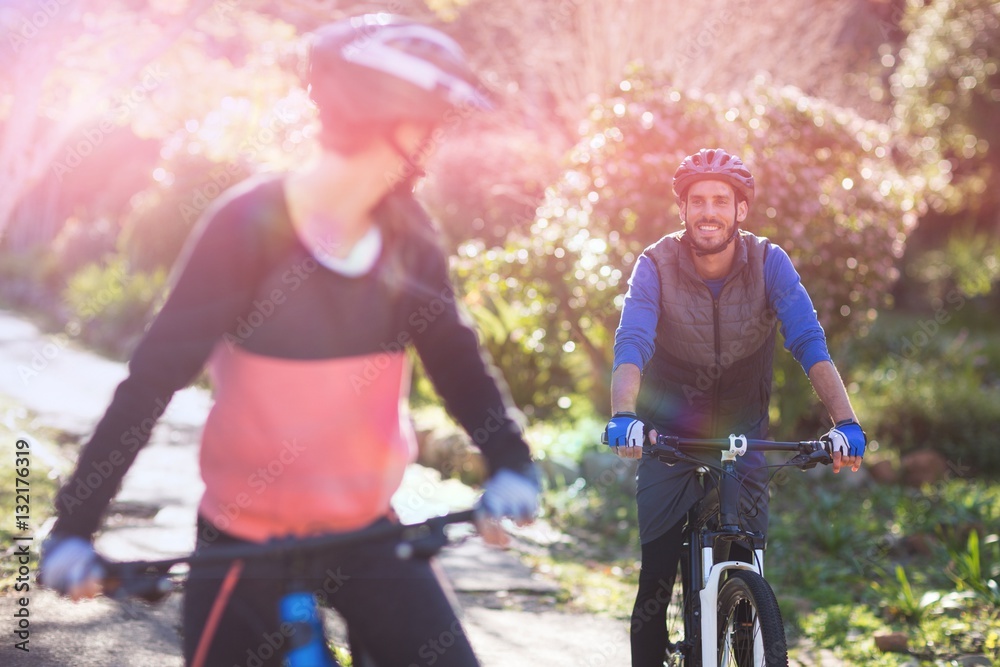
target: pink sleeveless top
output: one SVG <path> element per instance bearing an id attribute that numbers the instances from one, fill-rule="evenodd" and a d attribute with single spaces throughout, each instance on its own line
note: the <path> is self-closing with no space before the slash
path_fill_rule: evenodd
<path id="1" fill-rule="evenodd" d="M 386 514 L 408 463 L 415 459 L 416 445 L 406 406 L 409 383 L 409 363 L 404 353 L 384 353 L 320 360 L 289 360 L 256 355 L 223 343 L 217 346 L 208 365 L 215 387 L 215 401 L 203 431 L 200 464 L 206 488 L 198 510 L 202 516 L 222 531 L 243 539 L 260 542 L 274 537 L 355 530 Z"/>

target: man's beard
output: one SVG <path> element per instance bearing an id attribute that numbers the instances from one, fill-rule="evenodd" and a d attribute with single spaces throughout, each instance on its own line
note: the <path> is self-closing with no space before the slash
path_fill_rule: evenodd
<path id="1" fill-rule="evenodd" d="M 716 218 L 702 218 L 697 221 L 689 224 L 690 229 L 688 234 L 689 240 L 693 248 L 701 255 L 708 254 L 713 254 L 722 250 L 732 241 L 735 235 L 736 227 L 735 221 L 728 225 L 723 221 Z M 698 226 L 702 224 L 714 224 L 719 226 L 723 238 L 713 243 L 704 243 L 698 237 Z"/>

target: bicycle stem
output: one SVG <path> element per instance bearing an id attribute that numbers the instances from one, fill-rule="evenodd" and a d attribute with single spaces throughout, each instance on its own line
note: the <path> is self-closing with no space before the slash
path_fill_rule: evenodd
<path id="1" fill-rule="evenodd" d="M 739 532 L 738 502 L 739 483 L 736 474 L 736 453 L 725 450 L 722 454 L 722 473 L 719 483 L 719 493 L 721 522 L 720 531 L 727 532 Z"/>

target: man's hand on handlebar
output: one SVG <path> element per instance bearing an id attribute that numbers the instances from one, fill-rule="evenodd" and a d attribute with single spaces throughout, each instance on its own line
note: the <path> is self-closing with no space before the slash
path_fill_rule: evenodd
<path id="1" fill-rule="evenodd" d="M 832 456 L 834 473 L 838 473 L 842 467 L 849 467 L 855 472 L 859 470 L 864 456 L 867 443 L 867 436 L 858 423 L 853 420 L 844 420 L 836 424 L 822 439 L 827 443 Z"/>
<path id="2" fill-rule="evenodd" d="M 602 436 L 602 442 L 612 448 L 619 457 L 639 459 L 643 456 L 644 435 L 647 431 L 646 426 L 637 416 L 634 412 L 616 412 L 608 423 Z M 654 444 L 656 437 L 655 431 L 648 430 L 649 443 Z"/>

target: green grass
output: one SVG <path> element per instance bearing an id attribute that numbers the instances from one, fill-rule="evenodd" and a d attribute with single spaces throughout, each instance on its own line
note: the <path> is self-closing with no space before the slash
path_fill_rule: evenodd
<path id="1" fill-rule="evenodd" d="M 870 485 L 859 489 L 836 489 L 837 478 L 828 477 L 820 487 L 800 477 L 782 486 L 772 497 L 768 577 L 783 605 L 788 634 L 834 651 L 839 658 L 849 664 L 898 665 L 915 660 L 923 664 L 947 664 L 961 655 L 984 654 L 1000 665 L 1000 596 L 993 596 L 1000 577 L 1000 553 L 996 533 L 1000 520 L 1000 484 L 991 481 L 954 479 L 921 489 Z M 903 632 L 907 637 L 910 654 L 882 654 L 871 639 L 873 633 Z M 822 500 L 828 492 L 841 500 L 832 508 Z M 830 536 L 851 535 L 849 541 Z"/>
<path id="2" fill-rule="evenodd" d="M 948 665 L 964 655 L 985 655 L 1000 667 L 1000 524 L 1000 482 L 957 478 L 919 489 L 876 485 L 848 486 L 848 474 L 834 475 L 815 470 L 802 473 L 794 470 L 773 482 L 768 552 L 765 560 L 767 575 L 779 599 L 793 656 L 811 646 L 831 651 L 844 664 L 897 666 L 907 664 Z M 574 539 L 543 556 L 533 556 L 529 562 L 563 587 L 558 600 L 562 609 L 628 619 L 638 577 L 638 547 L 634 499 L 617 490 L 591 488 L 579 483 L 546 492 L 546 518 Z M 882 653 L 875 645 L 874 634 L 900 632 L 907 636 L 909 653 Z"/>

